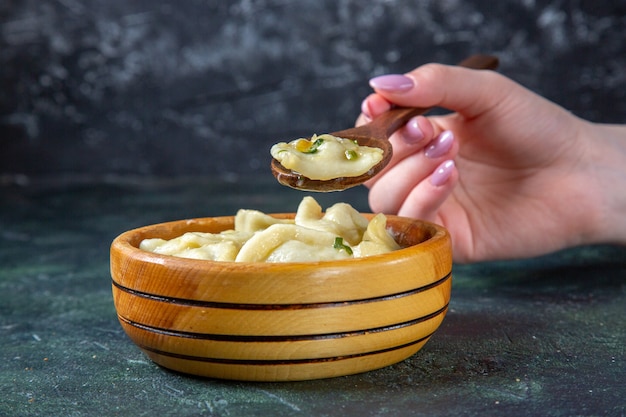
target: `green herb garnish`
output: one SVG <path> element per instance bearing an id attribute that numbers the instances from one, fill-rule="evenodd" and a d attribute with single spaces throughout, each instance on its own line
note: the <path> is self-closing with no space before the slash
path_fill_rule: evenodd
<path id="1" fill-rule="evenodd" d="M 303 151 L 303 153 L 312 154 L 316 153 L 317 152 L 319 147 L 321 146 L 324 141 L 324 139 L 319 138 L 315 140 L 307 150 Z"/>
<path id="2" fill-rule="evenodd" d="M 358 158 L 358 154 L 356 151 L 352 150 L 347 150 L 346 149 L 345 154 L 346 159 L 350 160 L 354 160 Z"/>
<path id="3" fill-rule="evenodd" d="M 353 253 L 352 248 L 349 246 L 343 243 L 343 238 L 341 237 L 336 237 L 334 243 L 333 248 L 339 250 L 344 250 L 350 255 L 354 254 Z"/>

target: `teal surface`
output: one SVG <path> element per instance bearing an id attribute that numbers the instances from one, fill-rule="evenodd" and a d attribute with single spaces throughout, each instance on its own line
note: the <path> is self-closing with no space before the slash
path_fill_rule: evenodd
<path id="1" fill-rule="evenodd" d="M 624 416 L 626 412 L 626 248 L 606 246 L 577 248 L 533 260 L 455 266 L 452 299 L 449 312 L 440 329 L 421 351 L 404 362 L 373 372 L 325 380 L 288 383 L 248 383 L 197 378 L 170 372 L 150 362 L 124 334 L 116 317 L 111 295 L 108 250 L 113 237 L 126 230 L 151 223 L 186 218 L 233 214 L 237 208 L 254 208 L 269 212 L 294 211 L 303 194 L 277 185 L 274 181 L 236 179 L 224 180 L 135 181 L 114 179 L 104 182 L 65 183 L 53 181 L 0 186 L 0 416 L 478 416 L 501 415 L 585 416 Z M 365 189 L 355 189 L 347 193 L 316 195 L 324 207 L 338 201 L 348 201 L 360 210 L 367 210 Z"/>

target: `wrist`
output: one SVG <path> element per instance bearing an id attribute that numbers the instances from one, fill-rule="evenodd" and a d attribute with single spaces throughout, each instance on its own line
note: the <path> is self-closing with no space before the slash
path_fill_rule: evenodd
<path id="1" fill-rule="evenodd" d="M 597 191 L 591 193 L 592 201 L 592 211 L 589 215 L 587 243 L 597 243 L 626 244 L 626 126 L 620 125 L 599 124 L 587 123 L 585 128 L 587 143 L 590 148 L 589 175 L 592 182 L 591 186 Z"/>

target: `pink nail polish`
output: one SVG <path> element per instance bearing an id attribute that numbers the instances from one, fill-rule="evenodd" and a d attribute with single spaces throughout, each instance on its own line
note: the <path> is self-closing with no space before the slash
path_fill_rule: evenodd
<path id="1" fill-rule="evenodd" d="M 435 186 L 442 186 L 447 182 L 451 175 L 455 166 L 455 162 L 451 160 L 447 160 L 438 166 L 437 168 L 431 176 L 430 179 L 431 184 Z"/>
<path id="2" fill-rule="evenodd" d="M 418 119 L 419 118 L 415 117 L 411 119 L 406 125 L 403 131 L 403 137 L 406 143 L 411 144 L 415 144 L 419 143 L 424 138 L 424 134 L 419 126 Z"/>
<path id="3" fill-rule="evenodd" d="M 453 144 L 454 138 L 454 134 L 450 131 L 444 131 L 434 140 L 431 143 L 425 150 L 425 156 L 432 159 L 440 157 L 447 153 L 451 148 Z"/>
<path id="4" fill-rule="evenodd" d="M 373 78 L 368 82 L 373 89 L 385 91 L 391 93 L 400 93 L 405 92 L 413 88 L 414 84 L 411 78 L 398 74 L 392 74 L 388 75 L 384 75 Z"/>

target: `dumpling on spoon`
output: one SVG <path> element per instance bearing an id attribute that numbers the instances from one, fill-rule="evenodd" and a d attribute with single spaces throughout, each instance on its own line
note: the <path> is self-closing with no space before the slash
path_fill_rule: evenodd
<path id="1" fill-rule="evenodd" d="M 347 139 L 327 134 L 321 135 L 314 135 L 309 139 L 297 139 L 290 142 L 281 142 L 272 146 L 270 153 L 284 167 L 313 180 L 329 180 L 342 177 L 356 177 L 366 173 L 383 159 L 383 149 L 359 145 L 355 140 Z"/>

